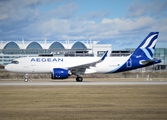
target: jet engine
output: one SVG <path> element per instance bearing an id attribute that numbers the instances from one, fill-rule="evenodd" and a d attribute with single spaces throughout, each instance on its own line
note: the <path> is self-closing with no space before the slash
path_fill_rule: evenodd
<path id="1" fill-rule="evenodd" d="M 51 76 L 52 79 L 64 79 L 68 78 L 68 70 L 60 68 L 54 68 L 52 73 Z"/>

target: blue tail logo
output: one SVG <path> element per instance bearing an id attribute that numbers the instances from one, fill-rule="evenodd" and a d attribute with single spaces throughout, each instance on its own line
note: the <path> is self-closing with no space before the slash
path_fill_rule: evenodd
<path id="1" fill-rule="evenodd" d="M 159 32 L 153 32 L 149 33 L 149 34 L 138 47 L 134 52 L 132 55 L 132 57 L 139 58 L 143 57 L 148 60 L 149 59 L 153 59 L 153 56 L 157 40 Z"/>
<path id="2" fill-rule="evenodd" d="M 132 54 L 125 63 L 113 70 L 108 73 L 112 73 L 111 72 L 113 73 L 125 71 L 131 70 L 144 67 L 151 65 L 156 64 L 161 62 L 161 60 L 155 59 L 153 57 L 154 52 L 158 36 L 159 32 L 150 32 L 148 35 L 143 41 Z"/>

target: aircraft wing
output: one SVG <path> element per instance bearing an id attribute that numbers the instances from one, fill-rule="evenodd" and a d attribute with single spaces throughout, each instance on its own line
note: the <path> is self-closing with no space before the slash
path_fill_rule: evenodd
<path id="1" fill-rule="evenodd" d="M 101 58 L 101 59 L 98 60 L 94 62 L 84 64 L 76 66 L 75 66 L 68 68 L 71 72 L 72 73 L 74 74 L 79 73 L 84 73 L 87 67 L 88 69 L 90 66 L 94 66 L 98 63 L 102 62 L 105 58 L 107 55 L 108 51 L 106 51 Z"/>

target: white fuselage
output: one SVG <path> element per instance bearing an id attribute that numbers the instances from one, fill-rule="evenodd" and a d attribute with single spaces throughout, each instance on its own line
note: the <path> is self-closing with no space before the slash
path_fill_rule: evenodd
<path id="1" fill-rule="evenodd" d="M 96 61 L 100 59 L 100 57 L 24 57 L 26 58 L 21 58 L 14 60 L 19 62 L 11 64 L 10 64 L 5 67 L 6 70 L 19 73 L 51 73 L 53 70 L 53 68 L 60 68 L 67 69 L 67 70 L 72 67 L 79 66 L 90 63 Z M 107 73 L 117 68 L 128 60 L 129 56 L 127 57 L 106 57 L 104 61 L 101 62 L 96 64 L 95 66 L 91 66 L 88 68 L 86 68 L 85 74 L 92 73 Z"/>

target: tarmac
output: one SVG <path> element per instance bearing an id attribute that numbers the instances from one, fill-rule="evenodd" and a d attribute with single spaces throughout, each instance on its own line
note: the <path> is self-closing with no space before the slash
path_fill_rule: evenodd
<path id="1" fill-rule="evenodd" d="M 111 81 L 103 81 L 105 82 L 97 81 L 98 82 L 94 81 L 88 81 L 78 82 L 72 81 L 74 82 L 69 81 L 65 82 L 64 80 L 63 82 L 57 81 L 31 81 L 27 82 L 21 81 L 0 81 L 0 86 L 64 86 L 62 85 L 66 86 L 70 86 L 74 85 L 72 86 L 91 85 L 112 85 L 110 86 L 115 85 L 167 85 L 167 81 L 133 81 L 135 82 L 131 81 L 130 82 L 122 81 L 116 82 L 114 81 L 115 82 Z"/>

